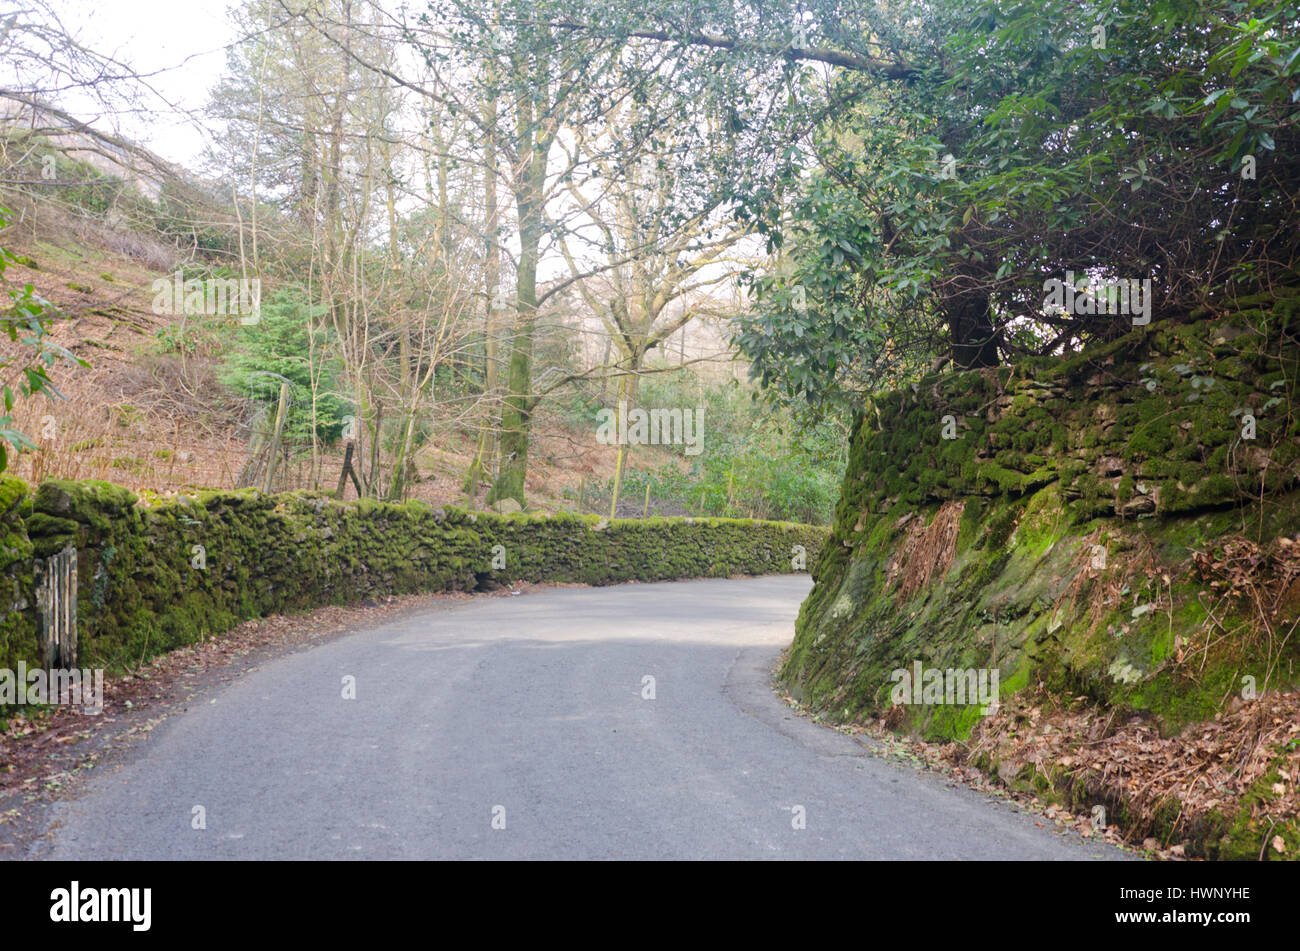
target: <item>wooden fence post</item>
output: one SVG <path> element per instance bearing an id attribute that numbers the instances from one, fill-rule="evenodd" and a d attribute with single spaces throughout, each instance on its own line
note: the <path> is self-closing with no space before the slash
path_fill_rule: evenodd
<path id="1" fill-rule="evenodd" d="M 41 621 L 46 670 L 51 670 L 76 667 L 78 647 L 77 636 L 77 549 L 71 545 L 46 559 L 37 589 L 38 606 Z"/>
<path id="2" fill-rule="evenodd" d="M 263 493 L 270 494 L 272 488 L 277 459 L 280 449 L 282 434 L 288 411 L 290 391 L 289 383 L 285 382 L 281 387 L 279 401 L 265 473 L 263 488 Z"/>

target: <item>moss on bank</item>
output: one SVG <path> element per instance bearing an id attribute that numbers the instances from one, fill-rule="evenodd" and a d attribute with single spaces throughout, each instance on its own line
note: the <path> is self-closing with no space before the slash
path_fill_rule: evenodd
<path id="1" fill-rule="evenodd" d="M 797 634 L 783 673 L 796 697 L 840 720 L 888 713 L 896 723 L 931 738 L 961 738 L 970 728 L 971 716 L 929 705 L 891 705 L 891 673 L 920 661 L 927 668 L 995 668 L 1003 694 L 1037 682 L 1125 710 L 1150 712 L 1167 732 L 1212 715 L 1248 674 L 1264 690 L 1293 686 L 1300 671 L 1300 642 L 1265 644 L 1250 606 L 1214 603 L 1219 594 L 1189 570 L 1193 556 L 1227 533 L 1241 533 L 1263 544 L 1300 530 L 1300 414 L 1295 414 L 1300 295 L 1241 301 L 1230 313 L 1201 313 L 1187 323 L 1139 328 L 1111 343 L 1065 360 L 1030 359 L 1011 367 L 934 376 L 878 400 L 879 414 L 857 419 L 834 530 L 814 569 L 815 588 L 800 612 Z M 940 552 L 938 522 L 960 508 L 955 541 Z"/>
<path id="2" fill-rule="evenodd" d="M 896 676 L 909 669 L 998 671 L 1000 700 L 1039 684 L 1061 703 L 1088 702 L 1119 717 L 1148 717 L 1165 737 L 1216 716 L 1227 702 L 1300 685 L 1300 639 L 1286 636 L 1300 621 L 1300 524 L 1300 415 L 1294 412 L 1300 375 L 1300 296 L 1294 290 L 1192 315 L 1183 323 L 1154 324 L 1067 359 L 1027 359 L 1011 367 L 936 375 L 877 400 L 878 413 L 857 419 L 833 531 L 813 569 L 814 589 L 802 607 L 782 675 L 792 695 L 833 722 L 878 718 L 894 729 L 928 740 L 964 740 L 988 709 L 982 705 L 917 702 L 925 696 L 894 693 Z M 1198 815 L 1188 837 L 1196 853 L 1219 858 L 1257 858 L 1264 831 L 1249 796 L 1234 802 L 1230 815 Z M 1122 825 L 1188 832 L 1185 815 L 1133 815 L 1124 796 L 1083 785 L 1075 797 L 1094 806 L 1100 796 Z M 1300 853 L 1292 825 L 1275 829 L 1291 858 Z M 1022 776 L 1023 783 L 1052 782 L 1048 772 Z M 1229 539 L 1241 539 L 1234 578 Z M 1059 786 L 1085 782 L 1059 770 Z"/>

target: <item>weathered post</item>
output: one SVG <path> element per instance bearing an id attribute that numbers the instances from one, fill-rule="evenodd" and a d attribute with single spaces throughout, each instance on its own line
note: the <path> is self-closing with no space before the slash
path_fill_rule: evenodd
<path id="1" fill-rule="evenodd" d="M 263 487 L 263 492 L 269 494 L 272 489 L 277 460 L 281 444 L 281 439 L 287 415 L 290 391 L 289 382 L 284 382 L 281 387 L 277 412 L 265 472 Z"/>
<path id="2" fill-rule="evenodd" d="M 76 667 L 77 658 L 77 549 L 71 545 L 62 551 L 46 558 L 37 590 L 37 594 L 46 669 L 51 670 Z"/>

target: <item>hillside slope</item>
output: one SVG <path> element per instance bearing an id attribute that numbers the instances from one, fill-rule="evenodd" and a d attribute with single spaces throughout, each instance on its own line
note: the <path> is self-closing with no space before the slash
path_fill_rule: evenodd
<path id="1" fill-rule="evenodd" d="M 153 281 L 171 276 L 161 244 L 140 255 L 125 243 L 114 249 L 111 229 L 100 229 L 99 240 L 57 242 L 19 233 L 12 249 L 18 260 L 5 275 L 15 285 L 29 284 L 59 311 L 50 338 L 89 364 L 87 368 L 57 363 L 49 374 L 64 399 L 34 399 L 17 404 L 14 415 L 17 428 L 31 436 L 40 449 L 16 455 L 9 471 L 36 485 L 44 479 L 103 479 L 137 490 L 166 495 L 198 489 L 235 489 L 249 453 L 251 403 L 217 382 L 217 369 L 234 330 L 224 334 L 208 320 L 152 312 Z M 617 450 L 596 443 L 593 428 L 580 430 L 544 405 L 539 411 L 537 441 L 542 448 L 528 477 L 529 494 L 541 510 L 573 508 L 584 483 L 591 495 L 613 475 Z M 473 432 L 446 425 L 415 459 L 419 477 L 409 496 L 440 504 L 463 500 L 462 484 L 476 445 Z M 343 464 L 342 446 L 326 446 L 322 468 L 331 484 Z M 282 488 L 313 488 L 304 462 L 289 470 Z M 651 446 L 640 451 L 657 466 L 671 457 Z M 200 271 L 208 265 L 183 264 L 177 255 L 174 267 Z"/>
<path id="2" fill-rule="evenodd" d="M 796 638 L 783 672 L 794 695 L 837 720 L 872 719 L 931 738 L 963 740 L 971 762 L 995 766 L 999 738 L 1088 727 L 1084 743 L 1101 743 L 1128 724 L 1154 740 L 1183 737 L 1165 750 L 1191 749 L 1196 726 L 1252 708 L 1235 753 L 1204 749 L 1204 770 L 1168 784 L 1136 810 L 1125 767 L 1112 768 L 1109 786 L 1088 782 L 1114 765 L 1048 746 L 1004 774 L 1069 797 L 1108 796 L 1132 815 L 1135 830 L 1189 834 L 1208 852 L 1258 853 L 1262 831 L 1276 826 L 1290 855 L 1299 853 L 1300 726 L 1293 697 L 1300 671 L 1300 419 L 1295 415 L 1300 297 L 1292 293 L 1133 332 L 1110 345 L 1067 360 L 934 377 L 886 399 L 858 423 L 833 535 L 814 570 L 815 589 L 801 611 Z M 925 692 L 929 671 L 973 671 L 998 677 L 1000 705 L 960 702 L 961 695 Z M 1234 812 L 1261 787 L 1267 795 L 1246 818 Z M 917 691 L 895 689 L 919 673 Z M 1178 803 L 1161 827 L 1155 814 Z M 1194 793 L 1201 779 L 1218 797 Z"/>

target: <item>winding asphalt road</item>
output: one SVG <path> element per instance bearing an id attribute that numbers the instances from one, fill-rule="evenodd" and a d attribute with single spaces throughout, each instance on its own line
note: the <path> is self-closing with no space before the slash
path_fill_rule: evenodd
<path id="1" fill-rule="evenodd" d="M 872 754 L 867 744 L 796 716 L 770 689 L 770 672 L 810 584 L 804 575 L 609 587 L 545 589 L 525 596 L 458 602 L 273 661 L 166 722 L 123 764 L 96 774 L 78 798 L 55 806 L 49 833 L 35 855 L 63 859 L 387 859 L 397 858 L 574 859 L 1076 859 L 1124 857 L 1118 850 L 1041 828 L 1015 808 Z M 343 699 L 345 677 L 355 677 L 355 699 Z M 195 829 L 198 805 L 207 827 Z"/>

